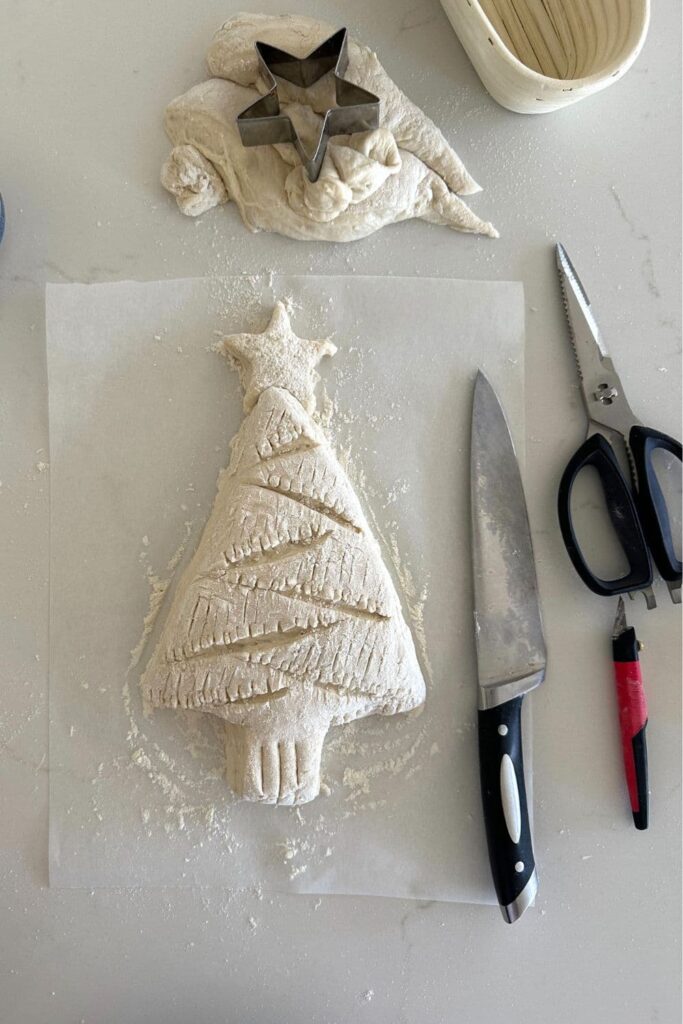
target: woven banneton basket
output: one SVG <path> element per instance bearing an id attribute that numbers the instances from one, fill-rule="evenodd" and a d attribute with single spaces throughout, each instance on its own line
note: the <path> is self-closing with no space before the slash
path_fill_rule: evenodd
<path id="1" fill-rule="evenodd" d="M 622 77 L 631 66 L 642 49 L 648 31 L 650 16 L 650 0 L 441 0 L 445 12 L 487 90 L 504 107 L 519 113 L 541 113 L 559 109 L 602 90 Z"/>

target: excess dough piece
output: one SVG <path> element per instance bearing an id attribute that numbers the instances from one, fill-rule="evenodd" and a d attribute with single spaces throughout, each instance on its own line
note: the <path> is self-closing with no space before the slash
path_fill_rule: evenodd
<path id="1" fill-rule="evenodd" d="M 346 242 L 364 237 L 388 224 L 416 217 L 462 231 L 498 237 L 494 226 L 476 216 L 460 197 L 480 190 L 435 124 L 397 88 L 371 50 L 351 38 L 348 47 L 349 64 L 344 77 L 379 97 L 381 105 L 379 129 L 331 139 L 317 182 L 310 182 L 291 143 L 250 148 L 243 147 L 236 124 L 236 116 L 267 90 L 259 72 L 255 43 L 260 40 L 298 56 L 305 56 L 333 33 L 334 27 L 305 16 L 240 13 L 228 20 L 215 35 L 207 56 L 211 78 L 174 100 L 165 111 L 165 127 L 174 147 L 161 172 L 162 185 L 175 196 L 181 212 L 194 217 L 219 204 L 234 200 L 248 229 L 274 231 L 296 239 Z M 323 113 L 334 103 L 329 76 L 312 89 L 305 91 L 278 79 L 281 112 L 290 116 L 308 150 L 319 134 Z"/>
<path id="2" fill-rule="evenodd" d="M 237 359 L 244 388 L 246 417 L 234 439 L 229 467 L 220 474 L 216 499 L 196 552 L 180 581 L 164 627 L 141 682 L 145 702 L 155 707 L 184 708 L 210 712 L 226 720 L 227 779 L 239 797 L 271 804 L 305 803 L 319 795 L 322 745 L 329 727 L 372 714 L 390 715 L 415 708 L 425 700 L 425 686 L 400 601 L 352 487 L 322 429 L 312 418 L 317 361 L 336 350 L 330 342 L 300 339 L 293 332 L 284 305 L 278 301 L 266 332 L 226 337 L 223 350 Z"/>

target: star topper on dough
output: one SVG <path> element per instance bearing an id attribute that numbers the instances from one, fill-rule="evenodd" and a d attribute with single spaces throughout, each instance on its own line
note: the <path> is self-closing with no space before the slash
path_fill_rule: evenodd
<path id="1" fill-rule="evenodd" d="M 293 143 L 310 181 L 314 182 L 318 179 L 326 152 L 329 138 L 338 135 L 349 135 L 379 128 L 380 100 L 376 95 L 344 79 L 348 63 L 347 30 L 342 27 L 305 57 L 299 58 L 267 43 L 257 41 L 255 45 L 261 72 L 268 87 L 268 93 L 237 115 L 237 122 L 242 142 L 246 147 L 286 143 Z M 309 155 L 289 116 L 281 112 L 277 88 L 276 76 L 302 89 L 308 89 L 333 70 L 336 104 L 325 112 L 313 152 Z"/>
<path id="2" fill-rule="evenodd" d="M 243 333 L 224 337 L 222 348 L 236 360 L 244 393 L 244 408 L 247 413 L 253 408 L 260 394 L 270 387 L 286 388 L 310 414 L 315 406 L 314 388 L 318 378 L 315 368 L 322 357 L 335 355 L 337 348 L 329 339 L 301 339 L 293 332 L 287 310 L 283 302 L 279 300 L 275 305 L 269 325 L 264 332 L 252 334 Z"/>

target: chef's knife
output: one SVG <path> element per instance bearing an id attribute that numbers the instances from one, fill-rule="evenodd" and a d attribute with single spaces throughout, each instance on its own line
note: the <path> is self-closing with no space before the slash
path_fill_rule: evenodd
<path id="1" fill-rule="evenodd" d="M 471 457 L 472 548 L 479 701 L 478 722 L 481 789 L 490 862 L 495 888 L 504 918 L 510 923 L 518 919 L 536 896 L 537 881 L 524 778 L 521 725 L 522 696 L 540 684 L 545 676 L 546 658 L 535 567 L 524 492 L 511 435 L 497 396 L 481 371 L 475 382 L 472 420 Z"/>

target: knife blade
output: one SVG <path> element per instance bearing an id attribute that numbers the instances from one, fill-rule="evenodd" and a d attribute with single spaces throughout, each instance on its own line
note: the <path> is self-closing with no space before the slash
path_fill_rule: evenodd
<path id="1" fill-rule="evenodd" d="M 472 416 L 471 449 L 471 492 L 474 611 L 478 677 L 478 721 L 480 776 L 485 827 L 493 881 L 505 921 L 515 922 L 535 898 L 538 885 L 528 813 L 524 774 L 521 717 L 523 695 L 539 685 L 545 677 L 546 655 L 534 558 L 523 486 L 512 439 L 500 402 L 481 370 L 475 382 Z"/>

